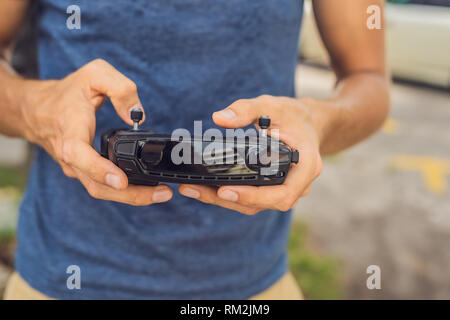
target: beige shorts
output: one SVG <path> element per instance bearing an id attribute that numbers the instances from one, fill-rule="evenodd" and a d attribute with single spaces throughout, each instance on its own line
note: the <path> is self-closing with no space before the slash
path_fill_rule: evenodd
<path id="1" fill-rule="evenodd" d="M 252 300 L 302 300 L 303 296 L 300 289 L 291 273 L 287 273 L 270 287 L 264 291 L 250 298 Z M 18 273 L 14 272 L 9 279 L 5 290 L 4 297 L 5 300 L 48 300 L 52 299 L 34 289 L 24 281 Z"/>

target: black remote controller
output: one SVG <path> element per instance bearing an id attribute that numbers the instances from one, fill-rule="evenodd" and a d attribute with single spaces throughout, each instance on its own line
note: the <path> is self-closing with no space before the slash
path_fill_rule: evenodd
<path id="1" fill-rule="evenodd" d="M 155 186 L 160 182 L 187 184 L 214 185 L 252 185 L 257 186 L 282 184 L 287 175 L 292 163 L 299 163 L 299 152 L 292 149 L 280 141 L 267 137 L 267 130 L 270 125 L 270 119 L 264 116 L 259 119 L 260 132 L 254 137 L 246 137 L 242 139 L 205 139 L 198 137 L 183 139 L 166 134 L 157 134 L 152 131 L 140 130 L 139 123 L 143 117 L 143 113 L 139 108 L 131 111 L 131 117 L 134 123 L 133 129 L 113 129 L 102 134 L 101 141 L 101 155 L 110 160 L 126 173 L 130 184 Z"/>

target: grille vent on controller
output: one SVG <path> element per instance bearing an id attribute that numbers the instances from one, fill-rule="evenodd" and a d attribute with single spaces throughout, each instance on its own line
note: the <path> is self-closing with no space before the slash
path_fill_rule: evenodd
<path id="1" fill-rule="evenodd" d="M 239 180 L 257 180 L 257 175 L 248 175 L 224 176 L 208 176 L 194 175 L 176 174 L 172 173 L 162 172 L 149 171 L 147 175 L 154 176 L 158 176 L 175 178 L 179 178 L 189 180 L 212 180 L 225 181 L 234 180 L 232 181 Z"/>

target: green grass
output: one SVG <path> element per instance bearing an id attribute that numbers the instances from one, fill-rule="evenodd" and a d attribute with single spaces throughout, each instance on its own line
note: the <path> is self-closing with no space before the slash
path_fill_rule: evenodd
<path id="1" fill-rule="evenodd" d="M 0 166 L 0 197 L 8 199 L 14 203 L 19 203 L 21 195 L 25 188 L 28 171 L 22 167 L 10 166 Z M 15 237 L 15 230 L 14 225 L 9 222 L 9 219 L 4 220 L 3 217 L 0 221 L 4 221 L 0 225 L 0 244 L 4 244 L 6 243 L 13 242 Z"/>
<path id="2" fill-rule="evenodd" d="M 0 244 L 4 243 L 8 243 L 16 241 L 15 240 L 15 230 L 11 228 L 8 228 L 0 230 Z"/>
<path id="3" fill-rule="evenodd" d="M 342 159 L 342 153 L 335 153 L 337 154 L 328 155 L 323 157 L 323 161 L 327 163 L 334 164 L 338 164 Z"/>
<path id="4" fill-rule="evenodd" d="M 27 169 L 11 166 L 0 166 L 0 188 L 9 187 L 16 188 L 22 192 L 25 187 L 27 179 L 27 173 L 28 175 Z"/>
<path id="5" fill-rule="evenodd" d="M 290 269 L 300 286 L 306 299 L 337 299 L 342 298 L 340 280 L 340 269 L 339 262 L 335 259 L 331 257 L 323 256 L 311 250 L 306 247 L 307 229 L 305 223 L 294 221 L 288 246 L 290 263 Z"/>

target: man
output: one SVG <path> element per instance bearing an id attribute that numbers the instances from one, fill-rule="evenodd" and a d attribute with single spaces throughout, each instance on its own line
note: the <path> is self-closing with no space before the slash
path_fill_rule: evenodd
<path id="1" fill-rule="evenodd" d="M 27 80 L 13 74 L 8 66 L 13 40 L 25 18 L 29 0 L 3 0 L 0 4 L 0 45 L 3 62 L 0 72 L 1 134 L 26 138 L 37 146 L 26 192 L 20 207 L 16 269 L 7 289 L 7 298 L 142 298 L 159 299 L 198 298 L 202 299 L 301 298 L 300 293 L 288 272 L 286 251 L 291 215 L 288 211 L 311 190 L 311 185 L 321 172 L 321 156 L 342 150 L 364 139 L 380 127 L 389 109 L 388 81 L 385 75 L 384 34 L 382 29 L 368 30 L 366 9 L 371 5 L 382 7 L 382 0 L 316 0 L 313 5 L 317 23 L 337 76 L 335 94 L 328 99 L 294 98 L 294 76 L 303 3 L 299 0 L 231 0 L 203 1 L 181 0 L 98 1 L 38 0 L 38 35 L 40 80 Z M 277 186 L 225 186 L 218 188 L 194 185 L 169 186 L 162 184 L 155 187 L 128 185 L 127 177 L 118 167 L 98 154 L 99 135 L 107 129 L 132 125 L 129 113 L 132 107 L 143 108 L 146 116 L 143 128 L 167 133 L 177 128 L 192 128 L 193 120 L 203 120 L 203 127 L 241 128 L 254 123 L 262 115 L 269 115 L 283 142 L 300 151 L 301 161 L 292 167 L 284 184 Z M 67 28 L 68 9 L 73 3 L 79 7 L 80 28 Z M 67 280 L 72 275 L 78 277 L 79 285 L 70 286 Z"/>

